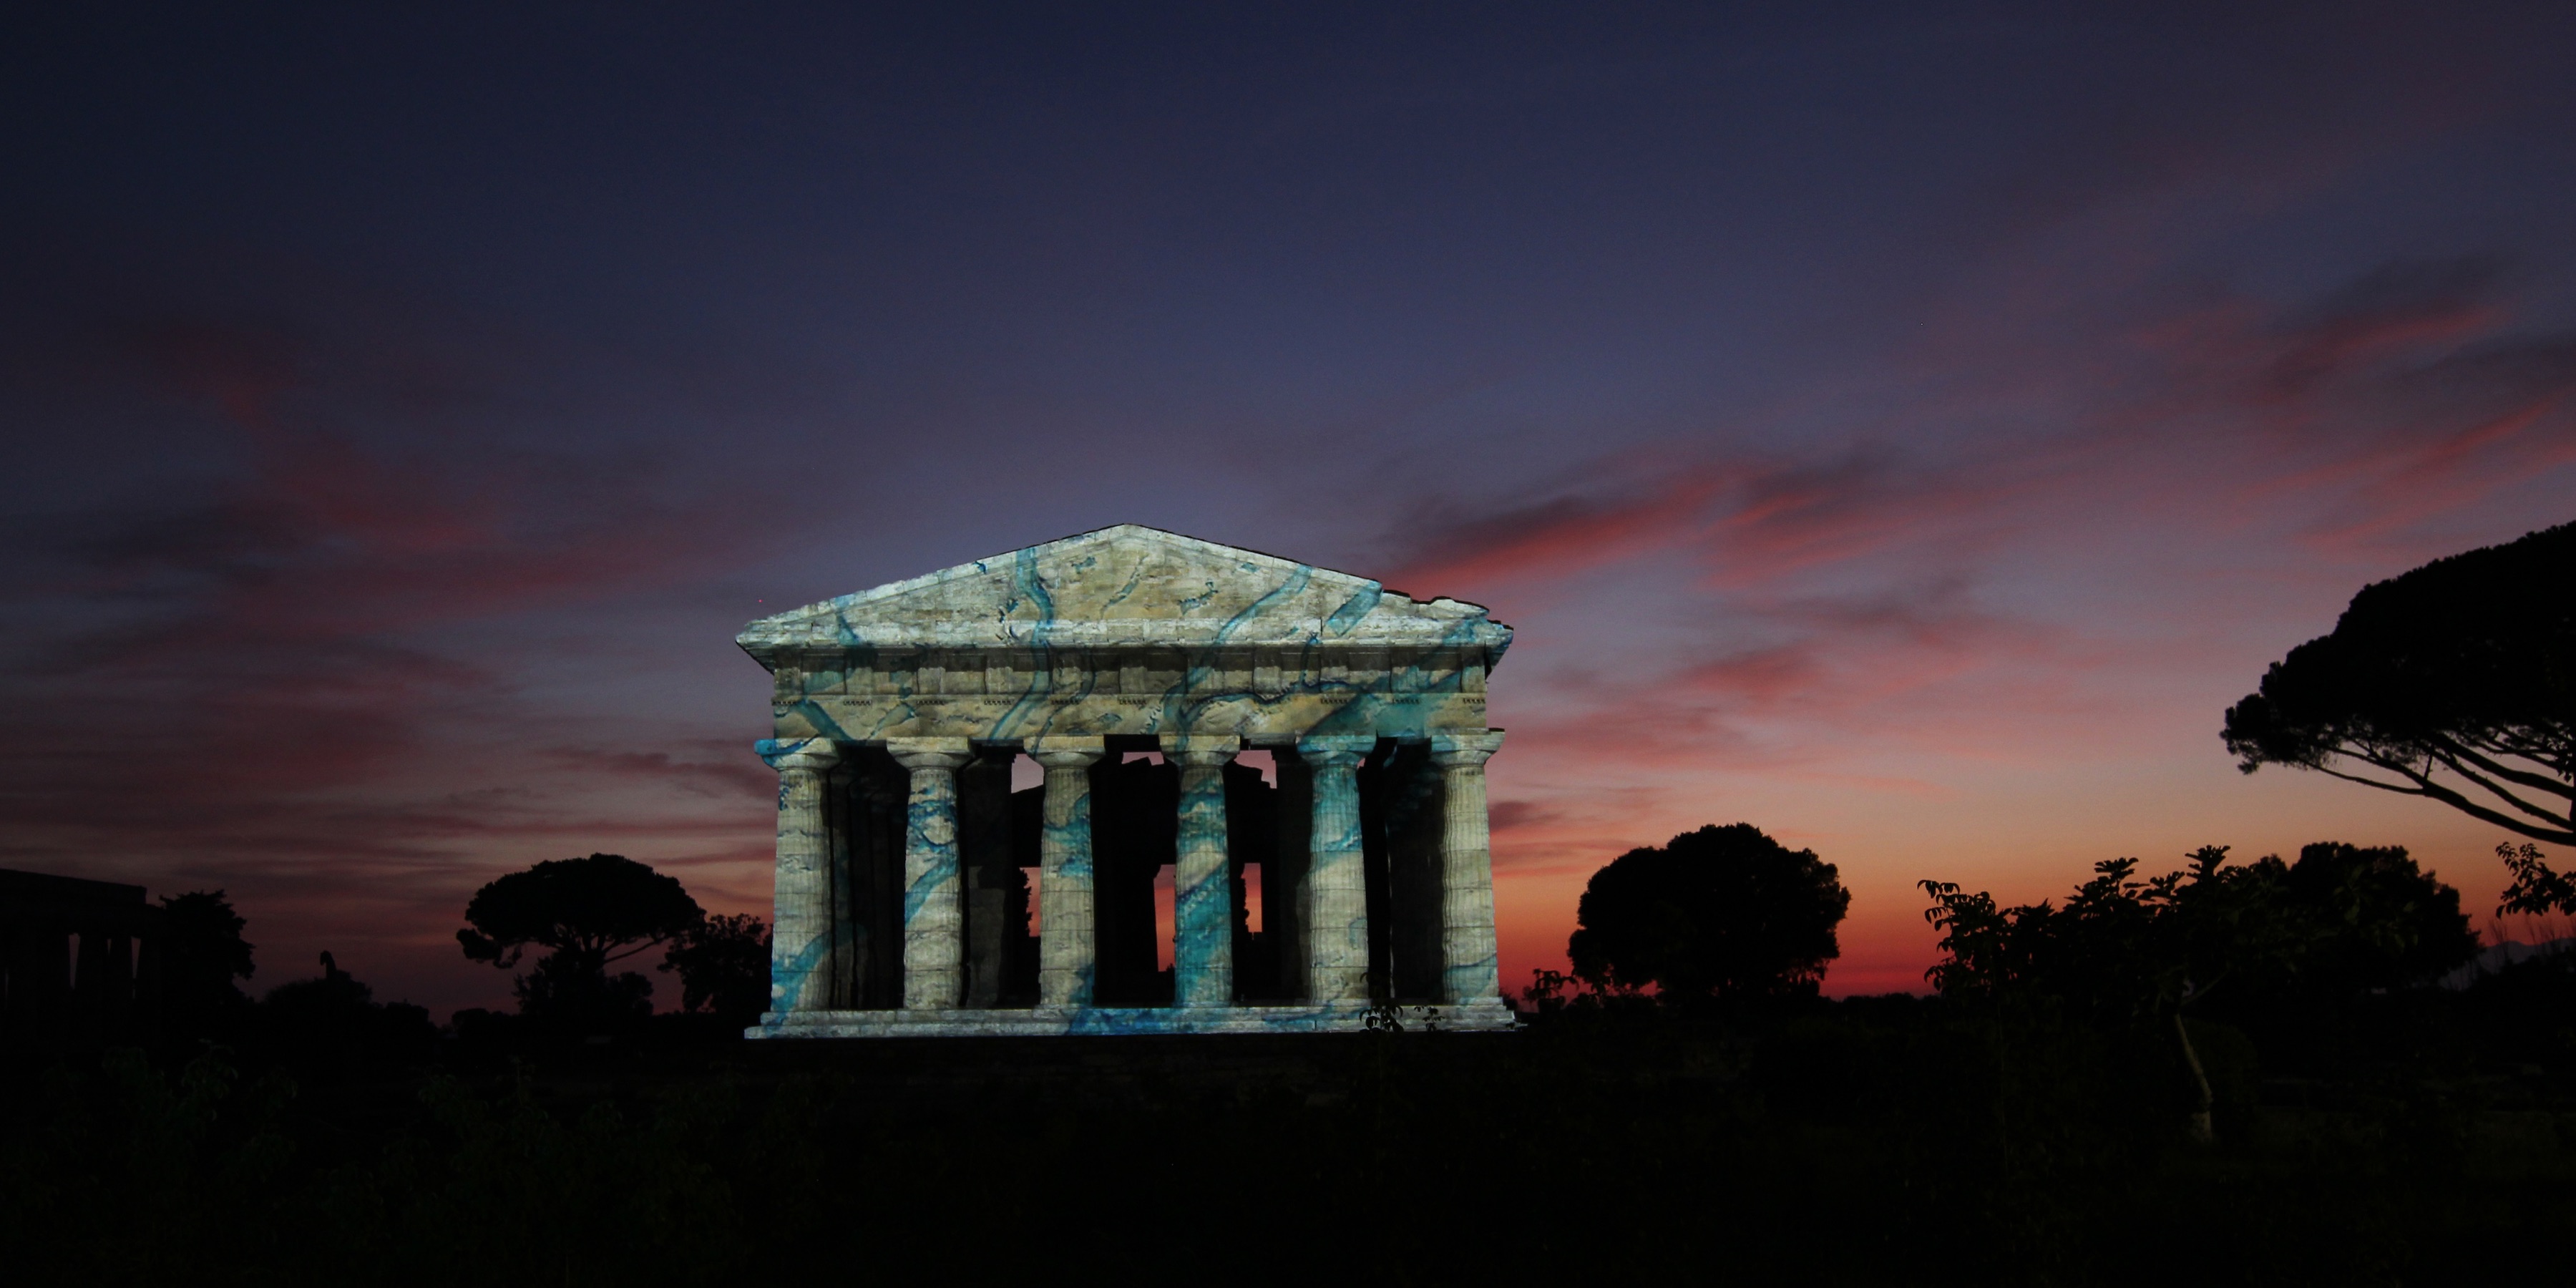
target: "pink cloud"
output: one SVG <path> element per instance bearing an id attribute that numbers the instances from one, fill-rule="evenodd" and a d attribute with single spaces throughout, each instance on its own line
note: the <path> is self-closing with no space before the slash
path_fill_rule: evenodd
<path id="1" fill-rule="evenodd" d="M 1497 834 L 1532 830 L 1554 822 L 1558 816 L 1556 811 L 1532 802 L 1508 800 L 1500 800 L 1489 803 L 1489 824 L 1492 831 Z"/>
<path id="2" fill-rule="evenodd" d="M 2563 338 L 2515 336 L 2492 269 L 2438 263 L 2378 270 L 2307 311 L 2206 295 L 2115 332 L 2016 338 L 2005 328 L 1942 353 L 1959 371 L 1891 373 L 1891 387 L 1926 391 L 1809 454 L 1709 447 L 1686 521 L 1663 517 L 1656 485 L 1632 485 L 1623 509 L 1653 541 L 1585 543 L 1586 560 L 1511 560 L 1524 584 L 1580 588 L 1605 570 L 1681 552 L 1711 570 L 1700 586 L 1668 585 L 1659 608 L 1707 626 L 1610 661 L 1557 652 L 1612 641 L 1588 599 L 1521 618 L 1514 662 L 1547 699 L 1510 715 L 1515 780 L 1548 815 L 1497 833 L 1497 854 L 1530 915 L 1567 918 L 1584 875 L 1628 845 L 1662 839 L 1627 834 L 1647 820 L 1692 817 L 1694 796 L 1797 799 L 1843 787 L 1937 803 L 1958 794 L 1950 765 L 2032 763 L 2045 752 L 2119 761 L 2123 742 L 2170 725 L 2175 692 L 2207 692 L 2208 720 L 2260 670 L 2240 636 L 2312 599 L 2327 613 L 2359 584 L 2351 564 L 2395 568 L 2457 548 L 2453 529 L 2493 530 L 2496 504 L 2576 465 L 2576 351 Z M 1917 987 L 1930 945 L 1904 916 L 1856 919 L 1837 986 Z M 1562 925 L 1513 951 L 1561 963 Z"/>
<path id="3" fill-rule="evenodd" d="M 1387 580 L 1409 585 L 1469 587 L 1571 576 L 1684 542 L 1707 527 L 1709 507 L 1725 486 L 1723 478 L 1708 472 L 1695 472 L 1612 496 L 1560 495 L 1468 521 L 1451 523 L 1415 539 L 1415 553 L 1402 559 Z"/>
<path id="4" fill-rule="evenodd" d="M 199 429 L 242 468 L 183 504 L 154 509 L 126 505 L 57 523 L 49 574 L 11 592 L 42 608 L 53 635 L 19 641 L 32 663 L 5 681 L 11 718 L 0 732 L 0 864 L 147 880 L 156 892 L 226 887 L 253 919 L 253 940 L 281 948 L 290 967 L 319 947 L 408 943 L 428 924 L 438 941 L 496 861 L 623 849 L 645 858 L 670 846 L 724 874 L 743 844 L 767 836 L 766 772 L 740 745 L 619 748 L 578 758 L 561 756 L 560 699 L 520 691 L 511 658 L 433 642 L 452 629 L 530 610 L 557 610 L 636 592 L 666 592 L 738 565 L 784 538 L 780 525 L 740 523 L 751 495 L 699 479 L 676 504 L 649 467 L 586 468 L 523 450 L 442 441 L 435 455 L 378 448 L 335 424 L 380 392 L 346 384 L 352 364 L 324 361 L 275 333 L 170 324 L 126 331 L 123 338 L 173 403 L 210 412 Z M 433 1001 L 453 987 L 490 992 L 492 981 L 419 986 L 456 973 L 436 944 L 394 953 L 392 986 Z"/>

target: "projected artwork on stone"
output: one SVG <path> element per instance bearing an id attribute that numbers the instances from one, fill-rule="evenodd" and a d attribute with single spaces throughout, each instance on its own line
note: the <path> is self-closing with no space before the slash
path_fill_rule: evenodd
<path id="1" fill-rule="evenodd" d="M 1371 1012 L 1456 1029 L 1510 1028 L 1498 981 L 1483 770 L 1504 735 L 1486 726 L 1485 683 L 1512 636 L 1481 607 L 1444 598 L 1418 602 L 1368 579 L 1130 524 L 1088 532 L 754 621 L 737 641 L 774 676 L 773 733 L 757 750 L 779 774 L 772 1004 L 753 1037 L 1323 1031 L 1362 1028 Z M 1168 866 L 1173 893 L 1168 970 L 1162 968 L 1154 889 Z M 1013 791 L 1012 761 L 1026 755 L 1042 772 L 1041 782 Z M 1246 751 L 1268 753 L 1273 775 L 1236 761 Z"/>

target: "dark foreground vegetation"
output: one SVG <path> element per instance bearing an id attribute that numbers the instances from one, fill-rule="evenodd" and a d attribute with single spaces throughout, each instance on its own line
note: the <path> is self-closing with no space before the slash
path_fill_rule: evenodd
<path id="1" fill-rule="evenodd" d="M 1521 1034 L 1365 1033 L 1320 1038 L 741 1043 L 693 1016 L 664 1016 L 611 1036 L 488 1030 L 419 1052 L 275 1047 L 149 1056 L 131 1049 L 11 1063 L 0 1135 L 0 1235 L 14 1283 L 454 1283 L 485 1279 L 571 1284 L 738 1282 L 782 1274 L 1219 1274 L 1229 1281 L 1414 1282 L 1740 1280 L 1769 1283 L 2484 1283 L 2563 1274 L 2576 1220 L 2576 980 L 2559 960 L 2513 966 L 2469 989 L 2374 996 L 2262 1036 L 2195 1020 L 2195 1043 L 2216 1093 L 2216 1144 L 2190 1144 L 2191 1080 L 2155 1026 L 2073 1025 L 1952 1000 L 1897 997 L 1679 1009 L 1633 998 L 1549 1011 Z"/>
<path id="2" fill-rule="evenodd" d="M 1698 1282 L 1901 1284 L 2437 1284 L 2561 1278 L 2576 1227 L 2576 954 L 2549 955 L 2438 983 L 2478 951 L 2457 894 L 2397 848 L 2324 843 L 2242 864 L 2212 846 L 2163 876 L 2113 859 L 2060 901 L 2014 906 L 1937 881 L 1925 889 L 1942 948 L 1933 997 L 1820 998 L 1847 899 L 1833 866 L 1738 823 L 1629 852 L 1597 874 L 1582 904 L 1571 976 L 1541 975 L 1519 1034 L 1371 1031 L 1316 1037 L 744 1042 L 766 976 L 766 930 L 755 918 L 706 918 L 669 879 L 613 855 L 544 864 L 479 892 L 460 941 L 477 962 L 546 950 L 518 980 L 516 1012 L 461 1011 L 443 1031 L 418 1007 L 382 1002 L 334 963 L 251 1001 L 245 924 L 217 891 L 165 900 L 169 962 L 158 1025 L 139 1045 L 19 1042 L 0 1061 L 0 1258 L 10 1284 L 733 1283 L 801 1276 L 1222 1276 L 1227 1283 Z M 2507 848 L 2522 912 L 2553 918 L 2576 912 L 2533 851 Z M 653 978 L 614 965 L 656 945 L 682 1011 L 652 1013 Z"/>

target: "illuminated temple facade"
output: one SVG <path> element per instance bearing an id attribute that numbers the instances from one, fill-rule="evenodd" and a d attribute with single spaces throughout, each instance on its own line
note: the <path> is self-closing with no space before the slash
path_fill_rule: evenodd
<path id="1" fill-rule="evenodd" d="M 774 676 L 773 733 L 757 750 L 779 774 L 772 1005 L 753 1037 L 1323 1031 L 1361 1028 L 1372 1008 L 1401 1007 L 1407 1026 L 1510 1028 L 1497 974 L 1484 767 L 1503 739 L 1485 720 L 1486 679 L 1512 638 L 1482 607 L 1443 598 L 1420 603 L 1363 578 L 1130 524 L 1089 532 L 754 621 L 737 641 Z M 1266 752 L 1269 772 L 1238 757 Z"/>

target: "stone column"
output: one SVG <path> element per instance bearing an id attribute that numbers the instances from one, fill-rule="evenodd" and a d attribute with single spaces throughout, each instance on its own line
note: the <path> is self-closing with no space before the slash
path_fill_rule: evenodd
<path id="1" fill-rule="evenodd" d="M 1174 1005 L 1181 1007 L 1222 1007 L 1234 1001 L 1232 880 L 1229 859 L 1224 766 L 1239 752 L 1238 737 L 1163 735 L 1161 744 L 1165 757 L 1180 768 L 1175 886 Z"/>
<path id="2" fill-rule="evenodd" d="M 771 1013 L 781 1017 L 792 1011 L 822 1009 L 830 1005 L 828 969 L 834 951 L 830 835 L 825 810 L 825 776 L 839 757 L 835 744 L 823 739 L 760 740 L 754 750 L 780 774 L 777 808 L 773 925 Z"/>
<path id="3" fill-rule="evenodd" d="M 1492 890 L 1489 824 L 1484 764 L 1503 744 L 1501 729 L 1473 733 L 1438 735 L 1432 739 L 1432 757 L 1444 779 L 1441 879 L 1442 1000 L 1451 1004 L 1501 1003 Z"/>
<path id="4" fill-rule="evenodd" d="M 1028 739 L 1023 747 L 1045 770 L 1040 862 L 1040 1007 L 1087 1007 L 1092 1005 L 1095 969 L 1090 769 L 1106 752 L 1101 737 L 1049 737 Z"/>
<path id="5" fill-rule="evenodd" d="M 1328 736 L 1300 739 L 1298 755 L 1313 770 L 1311 827 L 1305 889 L 1308 1001 L 1321 1004 L 1369 1001 L 1369 948 L 1365 869 L 1356 768 L 1376 743 L 1373 736 Z"/>
<path id="6" fill-rule="evenodd" d="M 886 749 L 910 774 L 904 853 L 903 941 L 903 1007 L 908 1010 L 953 1009 L 962 1002 L 964 975 L 964 914 L 957 839 L 956 770 L 969 760 L 972 748 L 964 738 L 889 738 Z"/>

